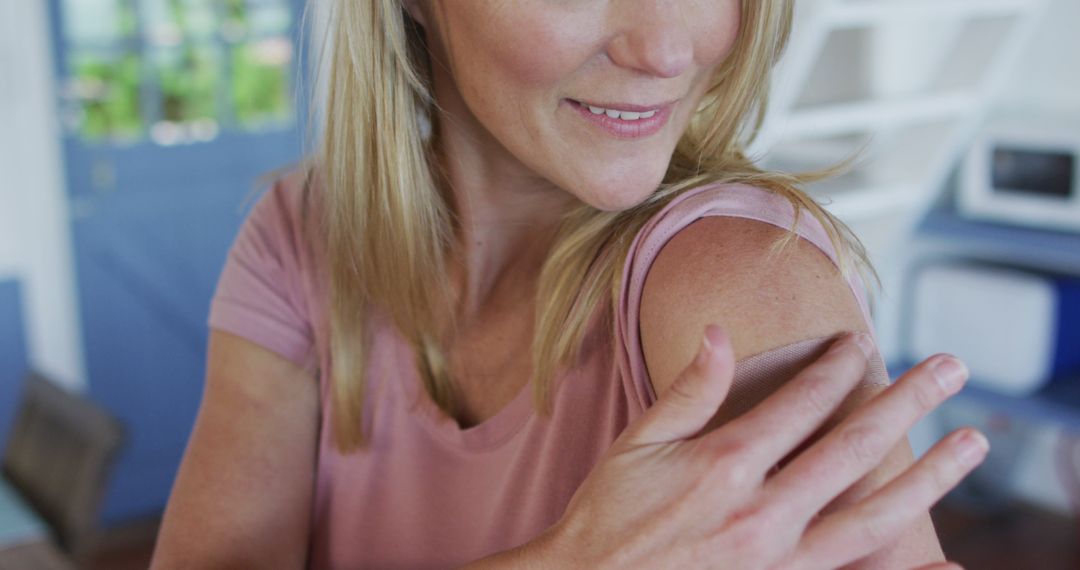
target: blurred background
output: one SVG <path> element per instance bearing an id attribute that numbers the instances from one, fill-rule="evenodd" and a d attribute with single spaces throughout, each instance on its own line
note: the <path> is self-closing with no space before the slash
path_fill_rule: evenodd
<path id="1" fill-rule="evenodd" d="M 263 174 L 300 158 L 308 125 L 309 69 L 315 68 L 324 5 L 313 6 L 305 21 L 305 0 L 0 0 L 0 446 L 0 568 L 143 568 L 202 393 L 208 303 L 228 249 Z M 992 439 L 989 460 L 933 512 L 948 556 L 970 568 L 1080 568 L 1080 536 L 1074 518 L 1080 507 L 1080 34 L 1080 0 L 798 0 L 795 36 L 777 73 L 768 117 L 751 150 L 767 166 L 792 170 L 814 169 L 861 152 L 855 169 L 810 191 L 853 228 L 868 247 L 883 285 L 873 302 L 878 339 L 894 377 L 934 352 L 953 352 L 969 363 L 973 377 L 964 391 L 914 430 L 911 442 L 919 453 L 955 426 L 976 425 Z"/>

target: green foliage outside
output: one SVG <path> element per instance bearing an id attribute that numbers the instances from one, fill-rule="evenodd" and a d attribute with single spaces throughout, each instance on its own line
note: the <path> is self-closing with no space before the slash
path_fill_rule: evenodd
<path id="1" fill-rule="evenodd" d="M 87 55 L 75 58 L 71 66 L 81 89 L 86 90 L 82 111 L 81 133 L 85 138 L 93 140 L 109 137 L 128 139 L 137 137 L 142 129 L 139 95 L 139 87 L 141 62 L 137 55 L 129 53 L 114 61 Z"/>
<path id="2" fill-rule="evenodd" d="M 213 119 L 219 116 L 216 93 L 217 83 L 220 76 L 220 60 L 207 45 L 199 48 L 187 43 L 182 49 L 178 58 L 171 58 L 172 54 L 163 54 L 158 64 L 159 86 L 161 94 L 161 119 L 179 123 L 206 118 Z"/>
<path id="3" fill-rule="evenodd" d="M 235 48 L 232 52 L 232 91 L 235 117 L 241 124 L 250 127 L 255 127 L 269 123 L 281 123 L 290 119 L 292 108 L 289 87 L 288 67 L 264 63 L 259 60 L 255 44 L 244 44 Z"/>
<path id="4" fill-rule="evenodd" d="M 159 120 L 181 123 L 202 119 L 213 119 L 224 128 L 245 129 L 286 126 L 294 119 L 291 92 L 291 57 L 267 56 L 263 39 L 250 41 L 245 38 L 223 34 L 198 40 L 188 33 L 185 1 L 169 0 L 170 19 L 182 33 L 180 45 L 166 46 L 147 45 L 150 59 L 146 60 L 137 53 L 128 51 L 118 58 L 109 59 L 71 45 L 71 72 L 82 101 L 80 133 L 86 140 L 129 139 L 144 136 L 148 125 Z M 223 0 L 223 28 L 247 32 L 250 13 L 245 0 Z M 157 116 L 146 116 L 149 111 L 139 103 L 143 81 L 157 81 L 156 90 L 160 97 Z M 122 35 L 127 39 L 139 33 L 133 9 L 120 10 Z M 229 75 L 227 79 L 223 56 L 228 57 Z"/>

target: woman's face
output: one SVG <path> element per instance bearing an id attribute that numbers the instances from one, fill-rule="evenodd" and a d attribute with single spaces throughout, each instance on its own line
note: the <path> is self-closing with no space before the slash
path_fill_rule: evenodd
<path id="1" fill-rule="evenodd" d="M 456 124 L 470 130 L 490 152 L 505 153 L 507 159 L 595 207 L 608 211 L 621 210 L 641 202 L 660 184 L 676 146 L 718 65 L 726 58 L 736 39 L 740 15 L 740 0 L 409 0 L 410 11 L 425 26 L 436 70 L 436 98 Z"/>

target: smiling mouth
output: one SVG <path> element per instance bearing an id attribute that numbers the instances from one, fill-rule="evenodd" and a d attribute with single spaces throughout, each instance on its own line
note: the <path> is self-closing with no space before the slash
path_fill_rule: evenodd
<path id="1" fill-rule="evenodd" d="M 607 108 L 571 99 L 566 100 L 579 116 L 601 131 L 617 139 L 639 139 L 655 134 L 665 125 L 672 114 L 674 102 L 653 106 L 640 106 L 623 104 L 621 108 L 609 103 L 613 108 Z M 626 107 L 633 109 L 629 111 Z"/>
<path id="2" fill-rule="evenodd" d="M 613 119 L 632 121 L 651 118 L 658 112 L 668 107 L 676 101 L 672 101 L 649 105 L 641 105 L 626 103 L 589 102 L 572 99 L 567 99 L 573 104 L 596 115 L 605 115 Z"/>

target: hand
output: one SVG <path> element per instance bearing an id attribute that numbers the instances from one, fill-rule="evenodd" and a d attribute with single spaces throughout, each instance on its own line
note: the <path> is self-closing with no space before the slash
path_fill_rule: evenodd
<path id="1" fill-rule="evenodd" d="M 625 430 L 575 493 L 561 520 L 541 538 L 545 551 L 564 566 L 636 568 L 700 568 L 802 570 L 842 567 L 882 547 L 927 510 L 982 460 L 989 446 L 982 434 L 967 428 L 951 433 L 896 479 L 860 502 L 825 516 L 819 514 L 829 502 L 873 468 L 921 417 L 959 390 L 968 375 L 965 367 L 954 358 L 942 354 L 926 359 L 799 454 L 793 452 L 819 429 L 864 374 L 870 341 L 866 335 L 850 335 L 836 342 L 829 351 L 755 409 L 709 433 L 702 431 L 725 398 L 732 382 L 735 362 L 728 337 L 717 327 L 709 326 L 700 353 L 656 404 Z"/>

